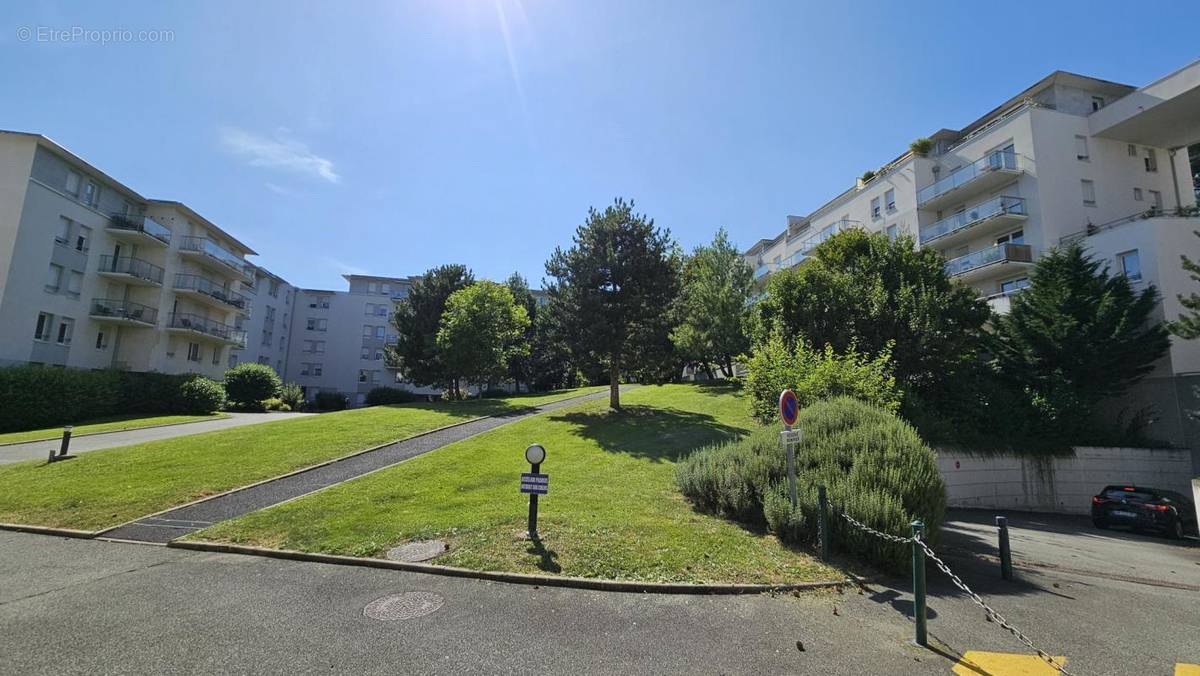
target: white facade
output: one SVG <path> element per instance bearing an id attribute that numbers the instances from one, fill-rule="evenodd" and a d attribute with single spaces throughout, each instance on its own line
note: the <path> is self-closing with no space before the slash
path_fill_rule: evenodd
<path id="1" fill-rule="evenodd" d="M 282 379 L 287 375 L 288 351 L 294 302 L 298 289 L 280 277 L 261 267 L 254 266 L 254 280 L 243 280 L 240 292 L 247 300 L 249 312 L 238 319 L 237 328 L 246 331 L 246 348 L 232 350 L 229 362 L 231 368 L 239 363 L 254 362 L 271 366 Z"/>
<path id="2" fill-rule="evenodd" d="M 45 137 L 35 134 L 1 131 L 0 136 L 0 364 L 31 363 L 84 368 L 113 368 L 171 373 L 194 372 L 217 378 L 223 373 L 230 349 L 241 345 L 245 335 L 233 325 L 247 308 L 237 289 L 247 274 L 244 256 L 254 252 L 182 203 L 144 198 Z"/>

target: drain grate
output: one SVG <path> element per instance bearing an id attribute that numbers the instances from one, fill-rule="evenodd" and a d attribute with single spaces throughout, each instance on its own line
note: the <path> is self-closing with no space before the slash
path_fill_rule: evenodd
<path id="1" fill-rule="evenodd" d="M 427 615 L 437 611 L 445 602 L 441 595 L 430 592 L 406 592 L 384 596 L 373 601 L 366 606 L 363 611 L 364 616 L 375 620 L 388 621 L 413 619 Z"/>
<path id="2" fill-rule="evenodd" d="M 395 547 L 387 552 L 386 558 L 394 561 L 417 562 L 425 561 L 436 557 L 448 550 L 445 542 L 438 540 L 430 541 L 414 541 Z"/>

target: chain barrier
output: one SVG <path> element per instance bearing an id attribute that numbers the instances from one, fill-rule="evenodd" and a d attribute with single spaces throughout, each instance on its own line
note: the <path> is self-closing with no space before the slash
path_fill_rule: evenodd
<path id="1" fill-rule="evenodd" d="M 969 596 L 973 602 L 983 609 L 988 619 L 1010 633 L 1058 672 L 1067 676 L 1074 676 L 1063 665 L 1058 663 L 1050 654 L 1035 646 L 1032 640 L 1010 623 L 1005 618 L 992 608 L 959 577 L 949 567 L 920 537 L 912 536 L 904 537 L 882 532 L 872 528 L 854 518 L 830 501 L 829 505 L 831 510 L 855 527 L 869 534 L 889 542 L 900 544 L 914 544 L 919 545 L 940 570 L 948 576 L 954 585 Z M 818 538 L 823 537 L 820 527 L 818 527 Z"/>

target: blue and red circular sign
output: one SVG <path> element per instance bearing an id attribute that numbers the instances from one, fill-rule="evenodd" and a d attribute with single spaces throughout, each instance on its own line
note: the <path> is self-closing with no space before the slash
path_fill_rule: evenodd
<path id="1" fill-rule="evenodd" d="M 787 426 L 793 426 L 797 421 L 799 410 L 798 400 L 796 395 L 791 389 L 786 389 L 781 394 L 779 400 L 779 407 L 781 420 Z"/>

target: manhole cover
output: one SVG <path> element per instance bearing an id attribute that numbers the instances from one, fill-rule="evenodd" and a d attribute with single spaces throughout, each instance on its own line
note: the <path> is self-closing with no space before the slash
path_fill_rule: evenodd
<path id="1" fill-rule="evenodd" d="M 387 551 L 386 558 L 395 561 L 418 562 L 429 560 L 444 553 L 447 548 L 445 542 L 437 540 L 423 541 L 410 542 Z"/>
<path id="2" fill-rule="evenodd" d="M 363 611 L 364 616 L 374 619 L 384 621 L 404 620 L 418 618 L 432 613 L 438 610 L 444 603 L 443 597 L 435 593 L 429 592 L 407 592 L 389 595 L 377 599 L 368 604 Z"/>

